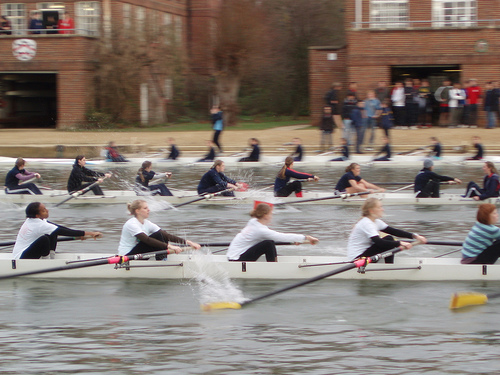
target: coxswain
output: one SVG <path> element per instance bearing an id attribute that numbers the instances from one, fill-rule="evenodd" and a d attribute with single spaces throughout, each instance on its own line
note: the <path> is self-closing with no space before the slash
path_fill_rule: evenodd
<path id="1" fill-rule="evenodd" d="M 293 168 L 294 160 L 292 156 L 288 156 L 285 160 L 285 162 L 283 166 L 280 170 L 275 180 L 274 187 L 274 195 L 277 197 L 288 197 L 294 191 L 296 197 L 302 197 L 302 185 L 301 181 L 296 180 L 292 182 L 289 182 L 291 177 L 298 179 L 305 179 L 309 181 L 318 181 L 320 177 L 310 174 L 298 172 L 292 169 Z"/>
<path id="2" fill-rule="evenodd" d="M 360 175 L 361 169 L 360 165 L 356 163 L 351 163 L 345 170 L 346 173 L 340 178 L 335 188 L 336 191 L 340 193 L 345 192 L 350 194 L 368 191 L 373 194 L 376 191 L 384 193 L 385 189 L 377 186 L 364 180 Z"/>
<path id="3" fill-rule="evenodd" d="M 93 171 L 85 167 L 86 161 L 86 157 L 83 155 L 78 155 L 75 159 L 74 165 L 68 180 L 67 185 L 67 189 L 70 194 L 76 191 L 79 191 L 88 187 L 96 182 L 100 183 L 106 178 L 111 177 L 111 173 L 105 173 Z M 94 184 L 91 188 L 95 195 L 104 195 L 103 191 L 98 184 Z"/>
<path id="4" fill-rule="evenodd" d="M 277 262 L 277 255 L 275 242 L 287 242 L 299 244 L 306 241 L 313 245 L 317 243 L 318 239 L 309 235 L 276 232 L 268 227 L 272 220 L 272 205 L 265 203 L 256 202 L 254 209 L 250 213 L 251 218 L 241 232 L 239 232 L 231 242 L 227 252 L 227 257 L 229 261 L 257 261 L 261 255 L 265 255 L 267 262 Z"/>
<path id="5" fill-rule="evenodd" d="M 172 172 L 157 173 L 152 170 L 152 161 L 144 161 L 139 169 L 137 173 L 136 180 L 136 184 L 137 188 L 136 191 L 137 195 L 144 195 L 145 192 L 153 195 L 168 196 L 173 196 L 173 195 L 164 183 L 149 185 L 150 181 L 157 176 L 163 176 L 169 178 L 172 176 Z"/>
<path id="6" fill-rule="evenodd" d="M 214 193 L 230 189 L 236 190 L 242 187 L 242 185 L 234 180 L 228 177 L 223 173 L 225 170 L 225 163 L 221 160 L 216 160 L 212 166 L 202 177 L 197 188 L 197 192 L 201 195 L 210 193 Z M 234 191 L 226 191 L 221 195 L 228 196 L 234 196 Z"/>
<path id="7" fill-rule="evenodd" d="M 101 232 L 93 231 L 73 230 L 46 220 L 49 216 L 49 211 L 43 203 L 37 202 L 32 202 L 27 206 L 25 211 L 27 218 L 21 227 L 17 236 L 13 252 L 14 259 L 38 259 L 43 256 L 49 256 L 51 250 L 56 250 L 57 240 L 57 236 L 63 236 L 78 237 L 83 240 L 86 237 L 91 237 L 95 239 L 102 236 Z"/>
<path id="8" fill-rule="evenodd" d="M 498 197 L 500 189 L 500 181 L 498 172 L 496 168 L 492 162 L 489 161 L 484 163 L 482 168 L 485 174 L 483 181 L 483 188 L 479 188 L 481 187 L 473 181 L 470 181 L 467 187 L 466 193 L 462 196 L 467 198 L 472 197 L 473 199 L 478 201 L 493 197 Z"/>
<path id="9" fill-rule="evenodd" d="M 7 173 L 5 181 L 5 194 L 21 194 L 42 195 L 42 193 L 38 187 L 34 183 L 30 182 L 25 182 L 33 179 L 37 179 L 41 178 L 40 174 L 26 170 L 25 167 L 26 163 L 24 159 L 18 158 L 16 161 L 15 166 Z"/>
<path id="10" fill-rule="evenodd" d="M 414 185 L 414 190 L 416 198 L 439 198 L 440 194 L 440 182 L 447 182 L 450 184 L 461 184 L 462 182 L 460 179 L 442 175 L 437 174 L 433 171 L 434 165 L 433 160 L 429 158 L 424 160 L 423 169 L 419 172 L 415 178 Z"/>

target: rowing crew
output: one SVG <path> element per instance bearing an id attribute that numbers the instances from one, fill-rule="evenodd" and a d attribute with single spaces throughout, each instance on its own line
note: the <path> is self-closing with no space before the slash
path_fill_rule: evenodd
<path id="1" fill-rule="evenodd" d="M 230 243 L 227 253 L 228 261 L 257 261 L 263 254 L 268 262 L 277 262 L 276 242 L 286 242 L 298 244 L 305 242 L 315 245 L 319 240 L 311 235 L 303 234 L 277 232 L 268 227 L 272 220 L 273 204 L 257 202 L 250 214 L 251 218 L 245 226 Z M 398 247 L 408 250 L 413 246 L 411 242 L 395 240 L 393 236 L 412 239 L 424 244 L 428 241 L 424 236 L 392 227 L 382 221 L 384 211 L 381 201 L 375 198 L 368 198 L 362 207 L 362 217 L 354 227 L 348 239 L 348 256 L 350 260 L 376 255 Z M 103 235 L 97 231 L 86 231 L 70 229 L 47 221 L 49 213 L 45 205 L 39 202 L 32 202 L 26 208 L 26 220 L 19 231 L 13 251 L 13 259 L 36 259 L 50 255 L 51 250 L 55 251 L 59 235 L 71 236 L 83 239 L 90 237 L 96 239 Z M 196 250 L 201 248 L 200 244 L 168 233 L 149 220 L 150 210 L 146 201 L 136 200 L 128 205 L 128 210 L 133 217 L 123 225 L 118 251 L 118 255 L 130 255 L 165 250 L 177 253 L 184 251 L 181 247 L 171 244 L 171 242 L 187 245 Z M 500 256 L 500 229 L 495 225 L 498 221 L 499 217 L 496 207 L 491 204 L 483 204 L 478 207 L 477 221 L 464 242 L 462 253 L 462 264 L 494 264 Z M 385 263 L 393 263 L 393 257 L 385 257 Z M 383 238 L 378 232 L 388 234 Z"/>

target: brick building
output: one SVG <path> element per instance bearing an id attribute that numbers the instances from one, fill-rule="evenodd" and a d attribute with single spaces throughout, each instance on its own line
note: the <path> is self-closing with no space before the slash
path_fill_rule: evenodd
<path id="1" fill-rule="evenodd" d="M 407 78 L 429 79 L 432 88 L 436 89 L 445 77 L 455 81 L 464 81 L 475 77 L 483 88 L 486 81 L 500 80 L 500 33 L 500 2 L 486 0 L 349 0 L 344 2 L 346 35 L 346 47 L 311 47 L 309 55 L 310 63 L 310 106 L 313 119 L 319 119 L 324 101 L 323 97 L 333 81 L 341 81 L 345 88 L 348 82 L 357 82 L 359 91 L 364 99 L 367 90 L 375 88 L 378 81 L 382 80 L 390 83 Z"/>
<path id="2" fill-rule="evenodd" d="M 139 34 L 149 29 L 159 33 L 168 29 L 173 35 L 177 43 L 189 57 L 192 64 L 190 68 L 198 74 L 208 74 L 211 68 L 210 49 L 210 36 L 219 0 L 119 0 L 40 2 L 33 0 L 14 0 L 1 3 L 1 14 L 7 16 L 11 24 L 11 32 L 0 32 L 0 50 L 2 54 L 0 61 L 0 126 L 9 127 L 47 127 L 68 128 L 77 126 L 84 118 L 85 113 L 92 104 L 95 79 L 96 46 L 112 34 L 113 28 L 119 27 Z M 137 89 L 137 111 L 133 116 L 145 124 L 157 121 L 155 105 L 159 105 L 157 89 L 151 80 L 145 79 Z M 73 28 L 63 32 L 50 29 L 51 25 L 64 18 L 64 11 L 74 20 Z M 30 19 L 38 13 L 43 30 L 30 30 Z M 161 77 L 161 87 L 169 96 L 169 77 Z"/>

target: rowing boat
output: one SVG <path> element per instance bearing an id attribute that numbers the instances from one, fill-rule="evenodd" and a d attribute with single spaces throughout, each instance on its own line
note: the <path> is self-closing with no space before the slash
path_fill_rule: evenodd
<path id="1" fill-rule="evenodd" d="M 109 264 L 40 274 L 26 277 L 59 278 L 133 278 L 158 279 L 195 279 L 228 277 L 235 279 L 307 279 L 324 273 L 339 267 L 339 262 L 345 262 L 345 258 L 329 256 L 280 256 L 277 263 L 268 263 L 264 261 L 252 262 L 229 262 L 224 255 L 194 253 L 175 254 L 169 255 L 167 260 L 160 261 L 152 260 L 134 261 L 118 265 Z M 396 257 L 394 264 L 377 263 L 368 265 L 363 274 L 354 270 L 336 275 L 331 278 L 344 279 L 433 281 L 456 280 L 500 280 L 500 265 L 461 265 L 459 258 L 424 258 L 401 255 Z M 91 259 L 111 257 L 109 254 L 57 253 L 50 259 L 28 260 L 11 260 L 11 254 L 0 254 L 0 277 L 20 273 L 53 268 Z"/>
<path id="2" fill-rule="evenodd" d="M 425 156 L 420 156 L 396 155 L 389 161 L 372 161 L 372 157 L 367 155 L 353 155 L 349 160 L 338 162 L 333 162 L 329 161 L 336 155 L 320 155 L 306 156 L 303 161 L 293 163 L 296 168 L 311 166 L 334 166 L 344 167 L 353 162 L 363 165 L 368 165 L 394 168 L 401 167 L 421 167 Z M 130 158 L 128 162 L 112 162 L 104 160 L 87 160 L 86 165 L 103 169 L 129 167 L 138 168 L 146 160 L 152 161 L 156 168 L 162 168 L 178 166 L 184 166 L 197 167 L 205 169 L 211 166 L 212 162 L 197 162 L 198 158 L 192 157 L 182 157 L 174 161 L 155 157 L 151 158 L 146 156 L 139 158 Z M 281 166 L 284 162 L 285 156 L 271 155 L 263 155 L 259 162 L 239 162 L 240 157 L 223 156 L 218 158 L 224 161 L 227 167 L 250 168 L 266 166 Z M 30 167 L 39 166 L 70 166 L 74 164 L 74 159 L 38 158 L 24 158 Z M 435 166 L 458 165 L 481 165 L 485 160 L 465 160 L 465 156 L 461 155 L 450 155 L 434 161 Z M 15 158 L 5 157 L 0 157 L 0 166 L 10 167 L 15 164 Z M 486 159 L 493 162 L 500 162 L 500 156 L 493 156 Z"/>
<path id="3" fill-rule="evenodd" d="M 287 204 L 316 204 L 345 206 L 360 205 L 365 201 L 367 196 L 336 195 L 332 192 L 304 192 L 302 199 L 294 196 L 286 197 L 274 197 L 273 192 L 254 190 L 249 190 L 245 192 L 235 192 L 235 197 L 228 197 L 220 196 L 203 199 L 191 203 L 197 205 L 218 205 L 253 204 L 254 200 L 264 201 L 278 205 Z M 65 205 L 100 204 L 125 204 L 136 199 L 144 199 L 149 202 L 163 203 L 167 206 L 174 206 L 184 204 L 200 197 L 193 191 L 176 191 L 176 196 L 137 196 L 135 191 L 111 190 L 102 196 L 96 196 L 89 192 L 85 195 L 77 196 L 73 199 L 68 201 Z M 384 205 L 408 205 L 425 206 L 448 205 L 475 205 L 482 203 L 500 204 L 500 198 L 490 198 L 479 202 L 469 198 L 464 198 L 458 194 L 442 193 L 440 198 L 415 198 L 414 194 L 407 192 L 400 192 L 392 193 L 377 193 L 369 195 L 380 199 Z M 40 201 L 46 204 L 57 204 L 69 197 L 68 192 L 61 190 L 44 191 L 44 195 L 8 194 L 0 190 L 0 202 L 23 205 L 36 201 Z"/>

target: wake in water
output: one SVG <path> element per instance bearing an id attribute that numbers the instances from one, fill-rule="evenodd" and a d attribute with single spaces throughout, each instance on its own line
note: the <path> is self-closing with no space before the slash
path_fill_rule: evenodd
<path id="1" fill-rule="evenodd" d="M 192 260 L 194 260 L 198 269 L 195 270 L 196 276 L 192 279 L 196 282 L 197 290 L 194 291 L 201 305 L 209 303 L 224 301 L 232 301 L 240 303 L 246 300 L 242 293 L 229 277 L 227 272 L 217 266 L 214 262 L 214 255 L 210 254 L 205 254 L 197 253 L 192 255 Z"/>

